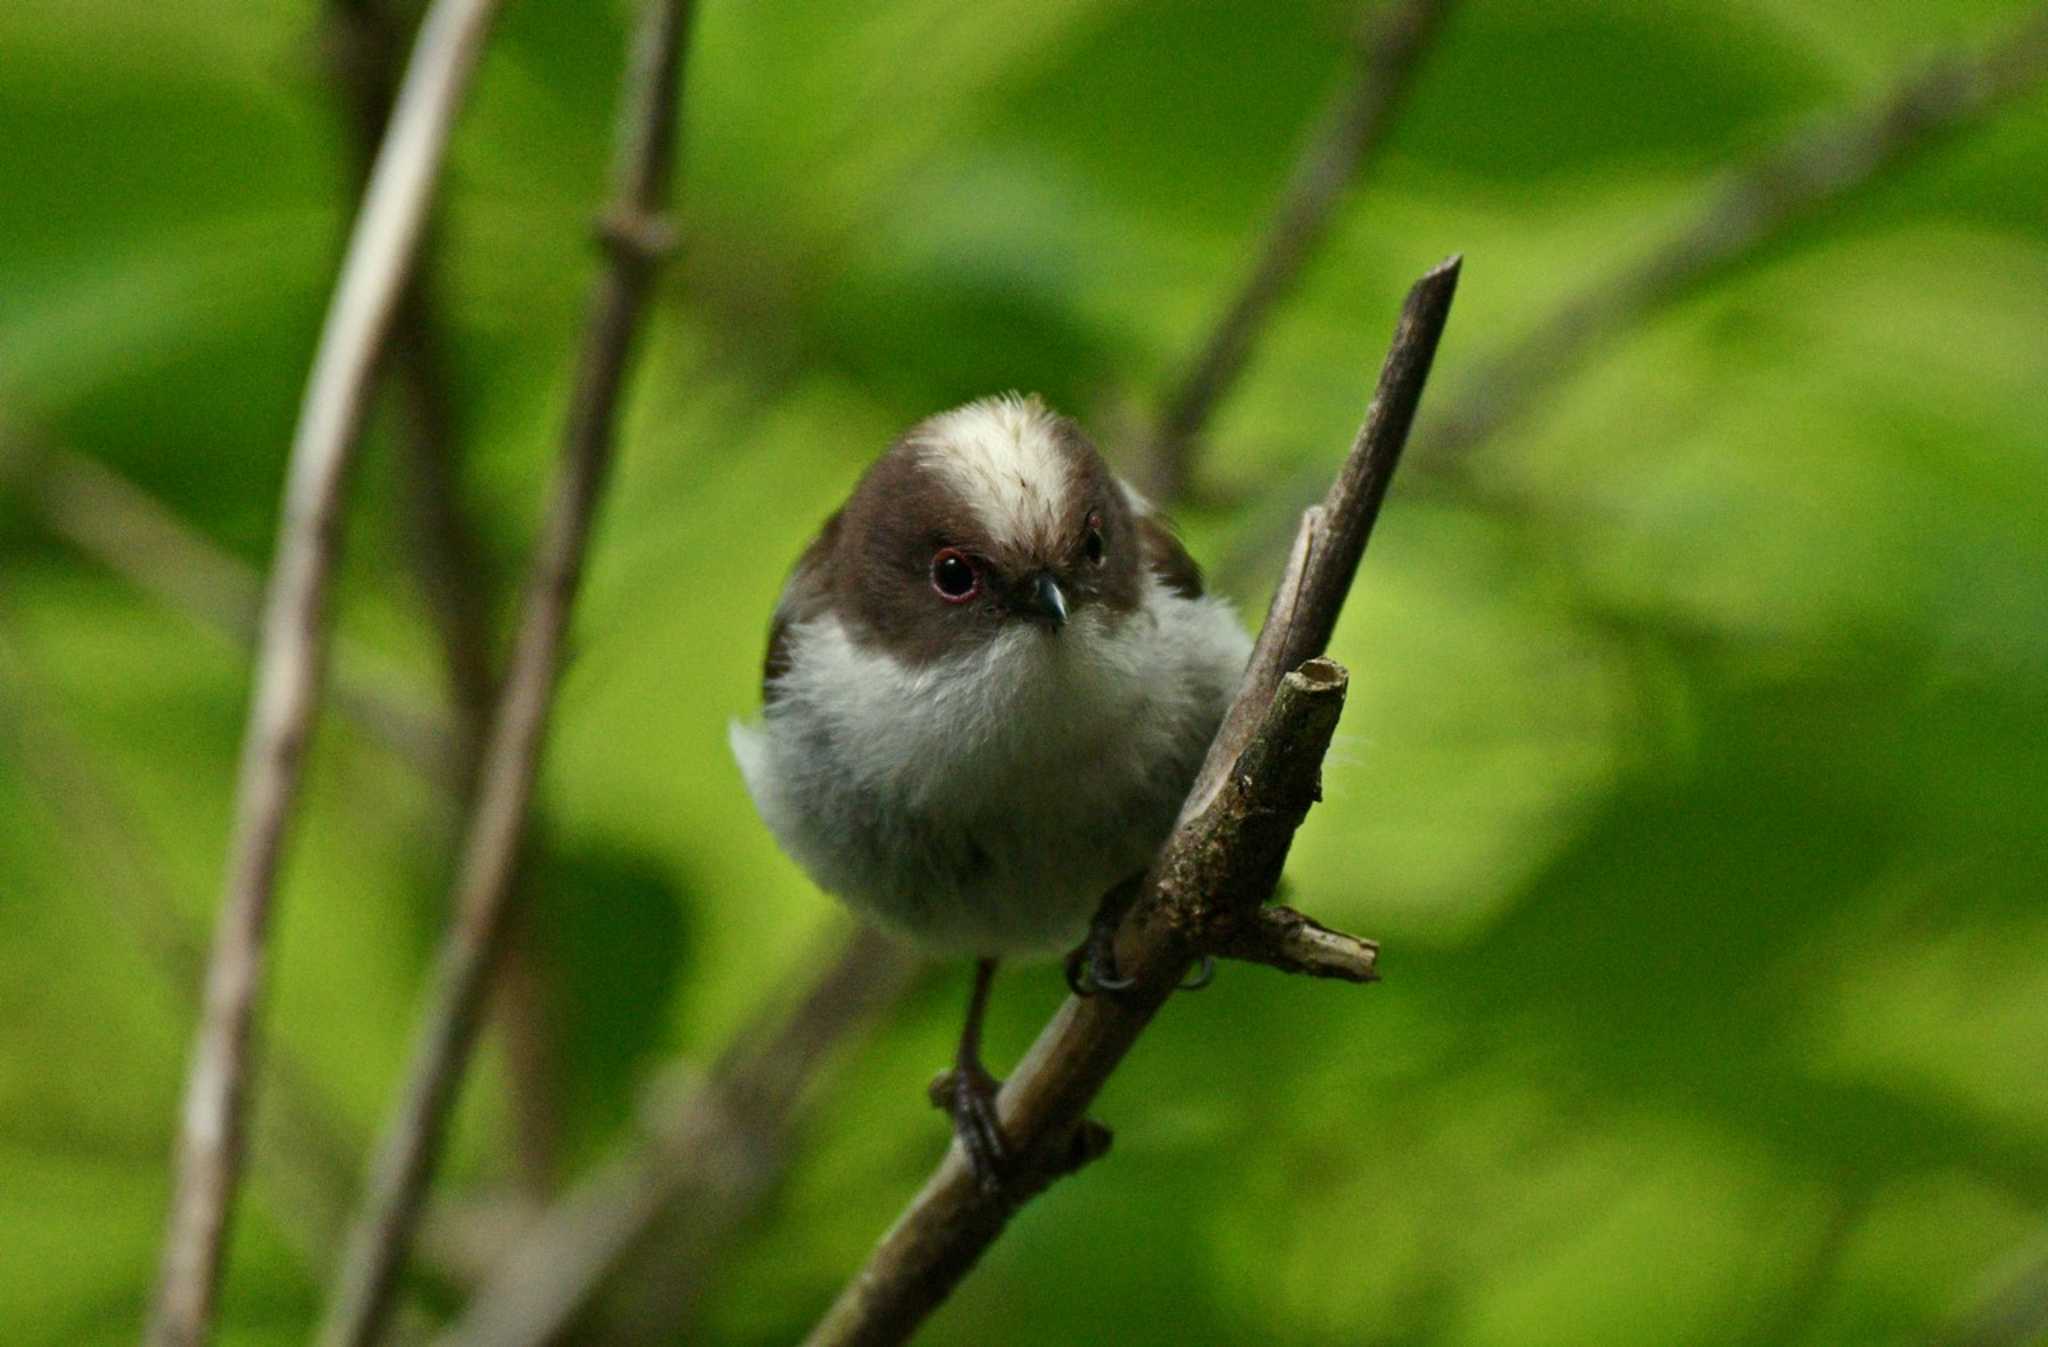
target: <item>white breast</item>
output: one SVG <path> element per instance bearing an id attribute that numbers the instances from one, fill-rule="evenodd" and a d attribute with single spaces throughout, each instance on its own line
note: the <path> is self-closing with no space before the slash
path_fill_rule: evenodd
<path id="1" fill-rule="evenodd" d="M 756 804 L 781 843 L 824 889 L 930 945 L 987 954 L 1054 948 L 1074 940 L 1103 891 L 1143 867 L 1162 840 L 1241 672 L 1251 643 L 1226 603 L 1213 598 L 1186 600 L 1153 583 L 1141 607 L 1117 625 L 1099 610 L 1084 610 L 1058 635 L 1019 625 L 979 651 L 915 669 L 854 640 L 835 616 L 816 619 L 791 630 L 791 664 L 762 723 L 733 727 L 732 745 Z"/>

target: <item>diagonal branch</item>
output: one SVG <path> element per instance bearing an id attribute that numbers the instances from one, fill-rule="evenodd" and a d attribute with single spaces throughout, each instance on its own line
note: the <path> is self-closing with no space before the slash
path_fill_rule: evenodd
<path id="1" fill-rule="evenodd" d="M 1279 686 L 1282 673 L 1325 651 L 1412 426 L 1454 293 L 1461 260 L 1455 257 L 1428 274 L 1410 289 L 1364 425 L 1321 504 L 1307 513 L 1250 659 L 1245 685 L 1224 720 L 1183 813 L 1183 820 L 1209 803 L 1226 772 L 1246 746 L 1248 733 Z"/>
<path id="2" fill-rule="evenodd" d="M 1358 27 L 1352 44 L 1350 78 L 1331 95 L 1287 180 L 1252 267 L 1168 393 L 1146 458 L 1147 488 L 1161 500 L 1178 500 L 1190 487 L 1201 430 L 1243 373 L 1272 310 L 1289 294 L 1326 232 L 1344 195 L 1385 140 L 1452 0 L 1394 0 L 1373 10 Z"/>
<path id="3" fill-rule="evenodd" d="M 1125 994 L 1069 998 L 1040 1036 L 999 1096 L 1000 1126 L 1025 1167 L 994 1193 L 977 1182 L 957 1143 L 807 1340 L 811 1347 L 899 1343 L 952 1291 L 1017 1209 L 1050 1182 L 1100 1153 L 1101 1134 L 1083 1123 L 1088 1105 L 1197 957 L 1260 946 L 1265 911 L 1296 828 L 1319 792 L 1319 768 L 1348 685 L 1344 670 L 1321 657 L 1406 437 L 1456 287 L 1456 258 L 1427 274 L 1411 290 L 1370 410 L 1343 470 L 1321 507 L 1305 516 L 1293 563 L 1275 598 L 1234 706 L 1212 747 L 1180 822 L 1152 868 L 1119 942 L 1118 967 L 1137 984 Z M 1372 978 L 1373 946 L 1346 938 L 1358 956 L 1345 970 L 1355 981 Z"/>
<path id="4" fill-rule="evenodd" d="M 612 456 L 614 418 L 628 360 L 670 232 L 664 220 L 687 10 L 684 0 L 649 0 L 626 80 L 612 205 L 601 226 L 610 257 L 590 315 L 549 513 L 532 564 L 518 637 L 487 745 L 449 920 L 402 1092 L 384 1133 L 320 1338 L 329 1345 L 371 1343 L 378 1334 L 418 1219 L 453 1099 L 474 1047 L 483 995 L 511 906 L 514 879 L 568 624 L 596 505 Z"/>
<path id="5" fill-rule="evenodd" d="M 437 0 L 425 21 L 356 225 L 320 339 L 293 444 L 238 785 L 218 929 L 209 964 L 205 999 L 186 1084 L 170 1214 L 148 1340 L 162 1345 L 200 1343 L 210 1332 L 231 1208 L 241 1166 L 254 1016 L 261 995 L 272 896 L 326 664 L 325 610 L 345 481 L 394 309 L 412 271 L 455 116 L 500 0 Z"/>

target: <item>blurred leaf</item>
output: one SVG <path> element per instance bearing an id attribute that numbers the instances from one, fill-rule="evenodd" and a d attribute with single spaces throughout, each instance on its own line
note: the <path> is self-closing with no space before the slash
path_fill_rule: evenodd
<path id="1" fill-rule="evenodd" d="M 636 1101 L 636 1085 L 656 1052 L 669 1045 L 663 1013 L 678 980 L 691 969 L 685 922 L 691 905 L 657 857 L 587 842 L 573 851 L 548 850 L 543 866 L 525 880 L 529 888 L 531 958 L 547 985 L 543 996 L 560 1061 L 569 1069 L 564 1104 L 575 1138 L 585 1146 L 604 1139 L 628 1118 Z"/>

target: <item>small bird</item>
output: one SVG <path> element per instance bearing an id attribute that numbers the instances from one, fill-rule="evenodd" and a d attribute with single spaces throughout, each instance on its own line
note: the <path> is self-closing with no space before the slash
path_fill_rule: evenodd
<path id="1" fill-rule="evenodd" d="M 1037 399 L 1009 394 L 970 403 L 915 424 L 874 462 L 793 567 L 773 615 L 763 672 L 761 720 L 732 725 L 731 744 L 755 806 L 780 844 L 818 884 L 861 914 L 933 952 L 976 957 L 975 983 L 953 1067 L 932 1085 L 979 1179 L 993 1186 L 1009 1159 L 993 1104 L 998 1083 L 980 1061 L 980 1025 L 998 958 L 1055 953 L 1081 939 L 1106 895 L 1141 876 L 1168 833 L 1246 665 L 1252 643 L 1228 602 L 1204 593 L 1200 571 L 1159 513 L 1113 473 L 1078 426 Z M 1106 928 L 1095 929 L 1096 986 L 1115 988 Z"/>

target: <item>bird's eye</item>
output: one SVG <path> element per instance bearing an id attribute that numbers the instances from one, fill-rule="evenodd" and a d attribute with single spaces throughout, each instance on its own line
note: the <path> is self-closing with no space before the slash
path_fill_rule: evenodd
<path id="1" fill-rule="evenodd" d="M 980 588 L 980 578 L 973 564 L 958 549 L 944 548 L 934 556 L 930 572 L 932 586 L 941 597 L 952 603 L 962 603 L 974 597 Z"/>
<path id="2" fill-rule="evenodd" d="M 1102 520 L 1099 513 L 1091 513 L 1087 520 L 1087 532 L 1084 544 L 1085 554 L 1091 563 L 1099 565 L 1104 561 L 1104 542 L 1102 534 Z"/>

